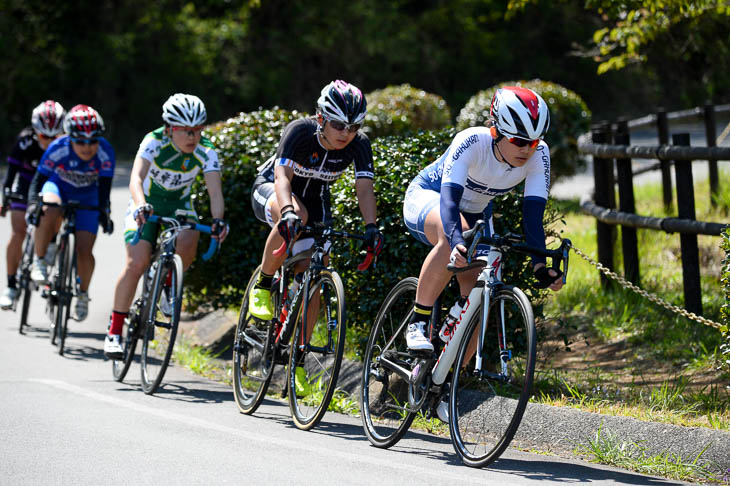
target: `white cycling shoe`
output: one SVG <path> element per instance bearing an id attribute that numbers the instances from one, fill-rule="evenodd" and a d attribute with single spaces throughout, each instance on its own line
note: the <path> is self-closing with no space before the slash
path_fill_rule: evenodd
<path id="1" fill-rule="evenodd" d="M 437 407 L 436 411 L 438 417 L 442 422 L 447 423 L 449 422 L 449 405 L 448 401 L 441 401 Z"/>
<path id="2" fill-rule="evenodd" d="M 75 309 L 75 318 L 78 322 L 85 320 L 88 315 L 88 306 L 89 298 L 87 292 L 79 292 L 76 298 Z"/>
<path id="3" fill-rule="evenodd" d="M 18 294 L 18 290 L 15 288 L 7 287 L 0 298 L 0 308 L 6 310 L 11 308 Z"/>
<path id="4" fill-rule="evenodd" d="M 36 257 L 32 264 L 31 270 L 30 277 L 36 284 L 41 285 L 48 283 L 48 271 L 46 261 Z"/>
<path id="5" fill-rule="evenodd" d="M 424 334 L 425 322 L 415 322 L 408 325 L 406 333 L 406 341 L 408 349 L 419 351 L 433 351 L 434 348 L 430 341 Z"/>
<path id="6" fill-rule="evenodd" d="M 107 358 L 111 359 L 118 360 L 123 358 L 123 350 L 121 344 L 121 335 L 110 335 L 108 334 L 105 339 L 104 344 L 104 353 Z"/>

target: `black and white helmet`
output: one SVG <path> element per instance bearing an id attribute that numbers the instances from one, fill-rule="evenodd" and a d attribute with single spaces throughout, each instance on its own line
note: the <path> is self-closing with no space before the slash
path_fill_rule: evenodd
<path id="1" fill-rule="evenodd" d="M 492 100 L 490 112 L 499 133 L 507 137 L 516 137 L 528 140 L 542 139 L 548 130 L 550 122 L 550 114 L 546 103 L 541 96 L 532 90 L 525 88 L 513 86 L 507 86 L 497 90 Z"/>
<path id="2" fill-rule="evenodd" d="M 337 80 L 330 83 L 323 88 L 317 103 L 318 112 L 327 120 L 336 120 L 348 124 L 360 123 L 365 117 L 367 110 L 367 104 L 364 96 L 360 90 L 353 85 L 341 80 Z"/>
<path id="3" fill-rule="evenodd" d="M 54 137 L 62 132 L 65 113 L 65 111 L 61 104 L 53 100 L 46 100 L 35 107 L 32 113 L 31 122 L 34 130 L 48 137 Z"/>
<path id="4" fill-rule="evenodd" d="M 207 114 L 205 106 L 201 100 L 196 96 L 187 94 L 177 93 L 168 98 L 168 99 L 163 105 L 162 118 L 167 125 L 174 126 L 199 126 L 205 123 L 207 119 Z"/>

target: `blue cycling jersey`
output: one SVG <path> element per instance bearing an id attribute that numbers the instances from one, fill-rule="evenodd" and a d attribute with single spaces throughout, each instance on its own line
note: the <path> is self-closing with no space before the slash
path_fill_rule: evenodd
<path id="1" fill-rule="evenodd" d="M 99 138 L 98 152 L 88 161 L 81 160 L 72 149 L 70 137 L 64 136 L 52 142 L 43 155 L 39 164 L 38 172 L 47 177 L 49 181 L 54 182 L 65 194 L 83 193 L 93 190 L 97 190 L 99 177 L 113 177 L 115 165 L 115 153 L 109 142 L 103 137 Z"/>

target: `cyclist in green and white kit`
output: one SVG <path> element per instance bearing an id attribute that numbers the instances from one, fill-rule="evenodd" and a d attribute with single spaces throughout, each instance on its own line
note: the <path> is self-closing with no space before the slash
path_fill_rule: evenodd
<path id="1" fill-rule="evenodd" d="M 190 220 L 199 220 L 191 202 L 191 186 L 197 175 L 202 170 L 210 200 L 213 230 L 220 228 L 220 233 L 215 237 L 221 244 L 227 234 L 227 226 L 224 220 L 224 203 L 222 191 L 219 159 L 212 142 L 201 134 L 208 114 L 203 103 L 197 96 L 177 93 L 173 95 L 164 103 L 162 117 L 166 125 L 147 134 L 139 147 L 131 173 L 129 186 L 131 195 L 125 219 L 126 265 L 117 282 L 108 334 L 104 344 L 104 354 L 111 359 L 122 359 L 120 336 L 140 278 L 147 267 L 155 244 L 159 225 L 150 223 L 144 225 L 139 242 L 135 245 L 130 244 L 138 228 L 152 212 L 159 216 L 174 217 L 177 210 L 184 210 Z M 195 256 L 199 235 L 197 231 L 185 230 L 177 238 L 176 250 L 186 268 L 191 264 Z"/>

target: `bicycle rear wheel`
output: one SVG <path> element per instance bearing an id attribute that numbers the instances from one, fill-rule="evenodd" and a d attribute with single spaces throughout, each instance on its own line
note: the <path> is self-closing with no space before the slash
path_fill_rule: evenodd
<path id="1" fill-rule="evenodd" d="M 27 326 L 27 320 L 30 304 L 31 296 L 34 286 L 31 281 L 30 276 L 30 269 L 33 257 L 34 240 L 29 232 L 24 239 L 23 256 L 21 262 L 18 281 L 18 288 L 19 292 L 18 299 L 21 303 L 21 309 L 19 327 L 19 333 L 24 335 L 24 327 Z"/>
<path id="2" fill-rule="evenodd" d="M 56 341 L 59 355 L 63 355 L 72 298 L 74 294 L 75 282 L 74 268 L 75 266 L 75 234 L 69 233 L 62 240 L 61 256 L 56 284 L 56 294 L 57 298 L 55 320 L 55 327 Z"/>
<path id="3" fill-rule="evenodd" d="M 531 394 L 536 355 L 535 324 L 531 305 L 524 293 L 516 287 L 505 286 L 492 296 L 490 301 L 486 333 L 480 344 L 481 317 L 478 312 L 468 325 L 455 362 L 449 406 L 450 432 L 454 448 L 466 465 L 476 467 L 486 466 L 498 458 L 510 443 L 518 428 Z M 481 348 L 482 363 L 477 365 L 476 348 Z"/>
<path id="4" fill-rule="evenodd" d="M 253 414 L 264 399 L 273 375 L 275 347 L 273 341 L 273 326 L 271 321 L 261 321 L 248 313 L 249 296 L 258 278 L 260 271 L 260 265 L 254 272 L 248 283 L 242 302 L 234 338 L 233 355 L 233 387 L 236 403 L 240 411 L 245 414 Z"/>
<path id="5" fill-rule="evenodd" d="M 170 361 L 178 328 L 182 301 L 182 280 L 183 270 L 182 261 L 179 255 L 174 254 L 172 259 L 158 266 L 148 304 L 145 318 L 142 324 L 143 342 L 141 354 L 141 379 L 143 391 L 148 394 L 154 393 L 160 385 Z M 170 283 L 167 287 L 168 277 Z"/>
<path id="6" fill-rule="evenodd" d="M 138 300 L 131 309 L 125 321 L 121 338 L 123 354 L 121 360 L 112 360 L 112 370 L 115 381 L 121 382 L 127 374 L 133 360 L 139 336 L 141 307 Z"/>
<path id="7" fill-rule="evenodd" d="M 299 429 L 308 430 L 314 427 L 322 418 L 326 412 L 334 392 L 342 359 L 345 341 L 346 329 L 345 298 L 344 287 L 338 273 L 323 268 L 309 288 L 309 307 L 307 321 L 311 330 L 306 330 L 303 314 L 303 291 L 300 295 L 299 302 L 295 302 L 292 310 L 295 314 L 294 331 L 291 342 L 288 372 L 288 398 L 293 421 Z"/>
<path id="8" fill-rule="evenodd" d="M 364 359 L 360 401 L 363 425 L 368 438 L 375 447 L 389 448 L 401 439 L 415 418 L 415 412 L 408 411 L 408 394 L 409 382 L 393 371 L 393 367 L 387 365 L 392 363 L 409 370 L 411 366 L 409 353 L 405 339 L 405 331 L 410 319 L 415 300 L 418 278 L 410 277 L 397 283 L 386 297 L 377 315 L 370 333 Z"/>

